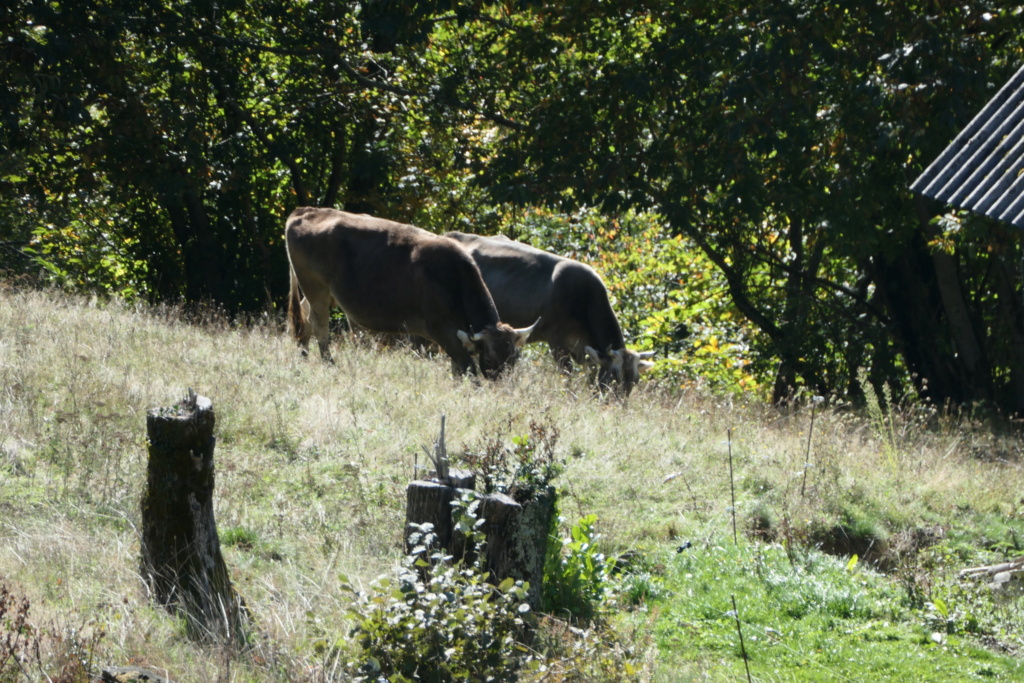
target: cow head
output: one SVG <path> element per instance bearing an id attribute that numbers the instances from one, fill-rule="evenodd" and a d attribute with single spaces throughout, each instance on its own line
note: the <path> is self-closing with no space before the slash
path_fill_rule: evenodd
<path id="1" fill-rule="evenodd" d="M 500 322 L 471 335 L 462 330 L 456 332 L 459 338 L 470 353 L 476 357 L 481 372 L 487 379 L 496 379 L 506 371 L 512 368 L 518 358 L 520 350 L 538 323 L 540 319 L 528 328 L 515 328 Z"/>
<path id="2" fill-rule="evenodd" d="M 653 357 L 654 351 L 637 352 L 627 348 L 617 349 L 608 348 L 606 352 L 602 354 L 592 347 L 586 346 L 585 351 L 588 362 L 597 368 L 597 377 L 598 385 L 603 389 L 609 387 L 613 382 L 617 384 L 617 389 L 627 395 L 631 392 L 634 385 L 638 382 L 640 374 L 651 369 L 654 364 L 649 359 Z"/>

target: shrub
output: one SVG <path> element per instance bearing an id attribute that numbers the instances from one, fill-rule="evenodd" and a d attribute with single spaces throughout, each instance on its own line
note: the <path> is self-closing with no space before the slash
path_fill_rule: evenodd
<path id="1" fill-rule="evenodd" d="M 555 457 L 555 450 L 559 437 L 558 427 L 531 420 L 529 434 L 511 437 L 511 447 L 505 444 L 506 435 L 511 432 L 511 418 L 508 418 L 504 427 L 497 430 L 481 449 L 467 450 L 462 457 L 468 467 L 479 475 L 485 493 L 505 493 L 520 502 L 529 499 L 549 485 L 564 469 L 564 463 Z"/>
<path id="2" fill-rule="evenodd" d="M 356 622 L 352 635 L 361 652 L 357 659 L 349 664 L 351 672 L 360 681 L 439 681 L 476 680 L 511 681 L 527 658 L 527 651 L 519 645 L 525 630 L 524 618 L 529 612 L 525 584 L 508 579 L 495 588 L 478 564 L 466 565 L 432 551 L 434 540 L 431 524 L 421 526 L 411 538 L 415 548 L 405 559 L 397 576 L 379 578 L 367 592 L 357 591 L 347 584 L 342 587 L 356 595 L 350 614 Z"/>
<path id="3" fill-rule="evenodd" d="M 99 629 L 81 629 L 69 626 L 58 629 L 37 628 L 29 619 L 30 605 L 28 598 L 16 598 L 4 583 L 0 582 L 0 681 L 45 680 L 57 683 L 85 683 L 91 679 L 90 671 L 96 650 L 105 634 Z"/>
<path id="4" fill-rule="evenodd" d="M 599 552 L 597 543 L 598 535 L 594 528 L 597 518 L 593 513 L 582 518 L 571 529 L 568 538 L 561 538 L 555 533 L 551 533 L 546 560 L 543 594 L 544 611 L 590 620 L 595 614 L 601 602 L 606 598 L 611 586 L 610 578 L 611 568 L 604 554 Z"/>

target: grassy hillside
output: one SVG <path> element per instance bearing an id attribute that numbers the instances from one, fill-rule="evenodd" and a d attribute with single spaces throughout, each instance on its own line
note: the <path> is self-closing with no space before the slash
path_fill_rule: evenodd
<path id="1" fill-rule="evenodd" d="M 482 384 L 452 379 L 448 361 L 336 338 L 333 366 L 299 356 L 292 341 L 272 322 L 235 327 L 215 318 L 186 324 L 175 309 L 134 308 L 43 293 L 0 291 L 0 579 L 9 592 L 0 637 L 10 633 L 12 616 L 29 601 L 22 641 L 40 644 L 38 653 L 22 648 L 24 675 L 0 654 L 0 680 L 74 679 L 75 663 L 153 666 L 179 681 L 343 680 L 334 645 L 347 652 L 351 600 L 339 576 L 365 587 L 399 563 L 406 485 L 413 476 L 414 455 L 435 439 L 441 413 L 447 416 L 449 448 L 478 450 L 490 439 L 526 435 L 532 420 L 558 432 L 556 454 L 566 465 L 556 482 L 566 526 L 595 513 L 601 553 L 640 552 L 636 571 L 617 582 L 600 607 L 602 629 L 613 629 L 625 646 L 612 664 L 625 680 L 735 679 L 746 676 L 729 598 L 737 600 L 752 675 L 762 680 L 857 680 L 867 673 L 898 680 L 941 670 L 946 680 L 1024 676 L 1018 654 L 1024 646 L 1020 598 L 999 598 L 955 576 L 957 569 L 1023 554 L 1024 479 L 1021 435 L 995 431 L 967 416 L 940 415 L 917 404 L 886 412 L 883 394 L 863 416 L 842 407 L 780 413 L 761 404 L 695 393 L 668 393 L 643 383 L 625 405 L 593 395 L 581 378 L 562 379 L 542 349 L 530 354 L 507 381 Z M 233 581 L 259 622 L 260 636 L 254 656 L 234 657 L 190 643 L 179 621 L 149 603 L 138 574 L 140 501 L 146 478 L 146 410 L 175 403 L 191 388 L 212 400 L 217 418 L 216 517 Z M 733 546 L 729 469 L 732 452 L 739 544 Z M 810 549 L 816 545 L 846 556 L 837 560 Z M 565 680 L 579 664 L 562 664 Z M 882 575 L 863 562 L 881 563 Z"/>

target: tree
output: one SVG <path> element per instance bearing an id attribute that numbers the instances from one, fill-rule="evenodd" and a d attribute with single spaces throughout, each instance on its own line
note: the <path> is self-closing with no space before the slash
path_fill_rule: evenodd
<path id="1" fill-rule="evenodd" d="M 428 133 L 422 112 L 404 109 L 414 94 L 402 85 L 405 56 L 372 54 L 364 44 L 358 3 L 275 0 L 211 2 L 92 0 L 70 3 L 24 0 L 1 19 L 8 40 L 0 46 L 0 96 L 5 107 L 0 136 L 7 157 L 0 178 L 14 199 L 7 214 L 30 216 L 17 231 L 21 241 L 34 233 L 36 251 L 54 270 L 75 281 L 97 277 L 95 265 L 106 256 L 137 267 L 136 276 L 151 299 L 214 302 L 231 310 L 260 310 L 282 296 L 287 284 L 282 221 L 292 207 L 305 204 L 339 205 L 410 221 L 418 214 L 443 215 L 435 206 L 411 200 L 435 177 L 441 186 L 459 182 L 451 161 L 443 161 L 452 146 L 445 121 Z"/>
<path id="2" fill-rule="evenodd" d="M 582 0 L 567 5 L 535 4 L 527 11 L 484 19 L 474 34 L 494 58 L 480 59 L 481 46 L 449 64 L 459 100 L 492 104 L 517 125 L 506 129 L 496 156 L 480 162 L 480 179 L 499 201 L 652 209 L 661 213 L 672 231 L 691 237 L 723 273 L 736 306 L 769 340 L 761 359 L 777 363 L 774 397 L 780 401 L 802 386 L 815 393 L 856 392 L 856 368 L 870 366 L 873 380 L 904 387 L 911 381 L 934 401 L 994 400 L 1009 411 L 1024 408 L 1006 392 L 1018 360 L 1004 342 L 1006 313 L 1018 327 L 1022 314 L 985 296 L 993 268 L 1003 271 L 1020 255 L 1020 245 L 1000 238 L 1003 252 L 997 259 L 975 240 L 993 239 L 991 230 L 946 241 L 952 252 L 934 246 L 942 235 L 908 190 L 909 183 L 1009 74 L 1023 50 L 1013 9 L 991 1 L 945 8 L 931 3 L 800 1 L 781 3 L 687 3 L 652 1 L 610 7 Z M 1020 290 L 1004 272 L 1004 296 Z"/>

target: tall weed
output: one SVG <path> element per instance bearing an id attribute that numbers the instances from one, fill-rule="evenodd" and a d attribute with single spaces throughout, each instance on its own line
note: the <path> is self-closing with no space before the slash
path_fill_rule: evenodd
<path id="1" fill-rule="evenodd" d="M 881 398 L 868 378 L 868 369 L 860 368 L 857 374 L 859 383 L 864 394 L 866 408 L 874 435 L 881 445 L 885 458 L 885 463 L 894 475 L 899 476 L 903 457 L 903 453 L 897 437 L 897 429 L 891 390 L 888 383 L 883 383 Z"/>

